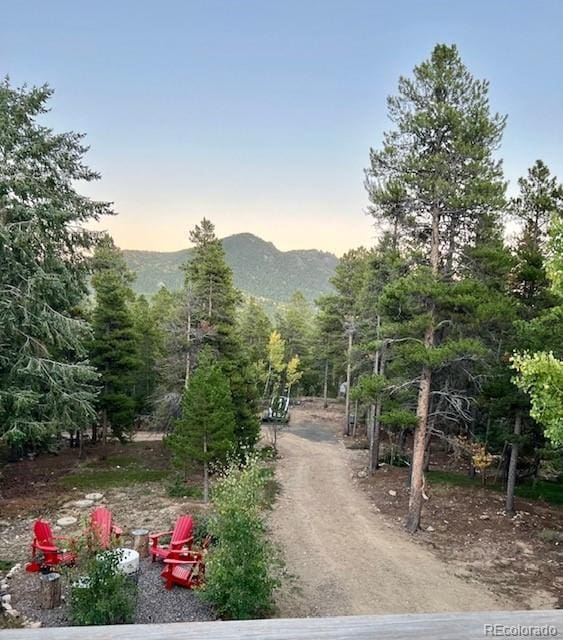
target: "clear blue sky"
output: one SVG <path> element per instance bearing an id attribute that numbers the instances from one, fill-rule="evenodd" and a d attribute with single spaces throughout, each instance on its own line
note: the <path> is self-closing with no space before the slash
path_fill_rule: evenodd
<path id="1" fill-rule="evenodd" d="M 510 116 L 501 152 L 511 184 L 540 156 L 563 180 L 563 0 L 398 0 L 390 1 L 236 0 L 82 1 L 30 0 L 3 3 L 0 19 L 0 74 L 8 73 L 15 84 L 48 82 L 56 90 L 49 121 L 56 127 L 87 132 L 90 164 L 104 175 L 102 181 L 86 191 L 94 196 L 114 201 L 119 216 L 104 223 L 122 247 L 170 250 L 187 246 L 187 230 L 205 214 L 215 222 L 220 235 L 250 230 L 283 248 L 316 247 L 341 253 L 349 247 L 370 243 L 374 233 L 363 211 L 367 203 L 362 181 L 370 146 L 378 146 L 387 124 L 385 98 L 396 89 L 398 77 L 428 56 L 435 42 L 457 43 L 466 64 L 476 76 L 490 79 L 492 108 Z"/>

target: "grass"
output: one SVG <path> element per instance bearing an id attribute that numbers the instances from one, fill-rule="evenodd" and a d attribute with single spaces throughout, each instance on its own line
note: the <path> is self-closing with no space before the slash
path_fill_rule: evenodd
<path id="1" fill-rule="evenodd" d="M 537 481 L 534 483 L 528 483 L 517 486 L 515 490 L 515 494 L 520 497 L 530 500 L 541 500 L 556 505 L 563 505 L 563 483 L 559 482 Z M 473 478 L 468 475 L 445 471 L 428 471 L 428 479 L 438 484 L 444 484 L 456 486 L 472 487 L 483 486 L 479 478 Z M 503 487 L 498 484 L 488 484 L 484 488 L 495 491 L 504 491 Z"/>
<path id="2" fill-rule="evenodd" d="M 125 486 L 139 483 L 150 482 L 156 482 L 164 480 L 168 475 L 167 470 L 148 469 L 138 465 L 131 465 L 126 467 L 109 469 L 105 468 L 84 468 L 61 479 L 61 484 L 67 488 L 75 488 L 83 490 L 107 489 L 113 487 Z"/>
<path id="3" fill-rule="evenodd" d="M 9 560 L 6 560 L 0 559 L 0 573 L 9 571 L 15 563 Z"/>
<path id="4" fill-rule="evenodd" d="M 169 477 L 169 469 L 155 468 L 151 466 L 151 457 L 147 461 L 145 452 L 141 451 L 137 448 L 131 447 L 126 451 L 121 451 L 110 453 L 105 457 L 97 457 L 82 464 L 59 481 L 66 488 L 76 488 L 84 491 L 93 490 L 101 490 L 116 487 L 132 485 L 140 483 L 163 481 Z"/>

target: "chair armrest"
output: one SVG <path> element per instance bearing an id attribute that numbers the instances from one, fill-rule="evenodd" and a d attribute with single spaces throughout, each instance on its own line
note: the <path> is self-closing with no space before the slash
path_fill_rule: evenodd
<path id="1" fill-rule="evenodd" d="M 149 534 L 149 539 L 154 540 L 158 540 L 158 538 L 163 537 L 161 536 L 172 535 L 173 533 L 173 531 L 164 531 L 166 532 L 162 532 L 151 534 Z"/>
<path id="2" fill-rule="evenodd" d="M 51 545 L 42 544 L 38 542 L 35 545 L 37 549 L 42 550 L 40 551 L 55 552 L 59 551 L 58 547 Z"/>
<path id="3" fill-rule="evenodd" d="M 173 559 L 167 558 L 163 560 L 165 564 L 177 565 L 188 564 L 196 565 L 194 564 L 201 564 L 200 560 L 177 559 Z"/>
<path id="4" fill-rule="evenodd" d="M 174 544 L 177 545 L 185 545 L 185 544 L 193 542 L 193 536 L 191 536 L 185 539 L 179 540 L 174 541 Z"/>

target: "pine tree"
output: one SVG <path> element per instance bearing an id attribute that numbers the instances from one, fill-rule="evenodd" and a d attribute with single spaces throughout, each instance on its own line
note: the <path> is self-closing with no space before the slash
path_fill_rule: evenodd
<path id="1" fill-rule="evenodd" d="M 307 390 L 315 387 L 318 381 L 313 365 L 313 315 L 311 307 L 301 292 L 297 291 L 292 296 L 288 303 L 276 315 L 276 328 L 285 342 L 285 352 L 284 357 L 287 362 L 294 356 L 299 356 L 302 371 L 301 386 Z"/>
<path id="2" fill-rule="evenodd" d="M 138 360 L 137 341 L 129 303 L 133 298 L 133 293 L 130 287 L 132 275 L 127 269 L 122 253 L 108 236 L 97 248 L 94 257 L 94 271 L 92 283 L 95 292 L 96 304 L 92 316 L 94 335 L 90 351 L 92 361 L 100 375 L 101 390 L 98 399 L 98 408 L 103 440 L 105 442 L 110 428 L 113 435 L 121 439 L 132 430 L 135 411 L 134 384 Z M 94 430 L 94 439 L 98 436 Z"/>
<path id="3" fill-rule="evenodd" d="M 190 379 L 189 384 L 184 393 L 182 409 L 182 416 L 176 423 L 172 435 L 166 440 L 173 453 L 173 461 L 175 465 L 185 470 L 189 461 L 194 460 L 203 464 L 204 476 L 204 501 L 208 503 L 209 493 L 209 465 L 224 460 L 233 444 L 235 425 L 234 409 L 228 381 L 219 364 L 214 360 L 210 349 L 206 348 L 199 353 L 198 365 Z"/>
<path id="4" fill-rule="evenodd" d="M 144 296 L 140 295 L 135 301 L 131 308 L 137 348 L 138 367 L 136 368 L 134 380 L 134 390 L 137 414 L 146 414 L 150 413 L 156 388 L 159 381 L 159 373 L 158 362 L 163 353 L 163 334 L 155 314 L 155 309 Z"/>
<path id="5" fill-rule="evenodd" d="M 238 318 L 238 331 L 239 337 L 251 363 L 259 365 L 263 365 L 267 360 L 268 342 L 272 327 L 270 320 L 264 311 L 261 305 L 257 302 L 255 298 L 251 297 L 244 306 Z"/>
<path id="6" fill-rule="evenodd" d="M 324 407 L 328 407 L 328 399 L 329 387 L 335 396 L 337 391 L 335 385 L 337 376 L 340 372 L 342 357 L 342 346 L 341 342 L 342 324 L 339 312 L 338 298 L 333 293 L 320 297 L 316 302 L 318 309 L 314 322 L 313 346 L 315 360 L 317 364 L 317 370 L 321 371 Z"/>
<path id="7" fill-rule="evenodd" d="M 86 346 L 90 331 L 78 308 L 87 293 L 88 255 L 97 243 L 97 234 L 85 228 L 91 223 L 112 211 L 107 203 L 93 201 L 77 192 L 76 185 L 82 181 L 91 182 L 100 177 L 83 163 L 86 150 L 82 135 L 74 133 L 56 133 L 37 121 L 45 113 L 52 90 L 48 87 L 15 89 L 6 78 L 0 85 L 0 435 L 13 447 L 39 448 L 51 435 L 87 428 L 95 416 L 96 373 L 87 361 Z"/>
<path id="8" fill-rule="evenodd" d="M 500 142 L 505 123 L 505 117 L 490 113 L 487 82 L 474 79 L 462 62 L 455 46 L 436 45 L 429 60 L 415 67 L 413 77 L 399 79 L 398 95 L 388 99 L 389 115 L 396 128 L 385 134 L 382 151 L 370 151 L 371 165 L 367 173 L 367 184 L 371 199 L 377 206 L 387 194 L 385 185 L 398 185 L 398 203 L 407 203 L 409 215 L 397 219 L 397 224 L 410 231 L 414 250 L 421 258 L 420 263 L 395 288 L 395 301 L 411 307 L 409 321 L 412 337 L 420 340 L 419 346 L 411 348 L 411 362 L 418 362 L 420 369 L 417 408 L 418 423 L 415 433 L 407 530 L 414 532 L 419 527 L 422 505 L 424 477 L 423 472 L 428 433 L 428 417 L 437 391 L 444 391 L 435 385 L 445 379 L 444 370 L 450 363 L 473 359 L 483 353 L 477 341 L 466 338 L 462 327 L 465 315 L 474 309 L 475 295 L 458 276 L 462 267 L 464 248 L 475 245 L 481 219 L 497 212 L 503 207 L 505 186 L 500 163 L 493 158 L 493 153 Z M 464 406 L 462 388 L 441 397 L 456 399 L 449 407 Z"/>
<path id="9" fill-rule="evenodd" d="M 257 378 L 257 370 L 251 366 L 238 334 L 236 320 L 237 306 L 241 300 L 240 294 L 233 286 L 232 273 L 226 262 L 221 241 L 216 237 L 212 223 L 205 219 L 189 234 L 194 245 L 190 260 L 185 266 L 185 285 L 178 298 L 169 328 L 169 337 L 163 364 L 163 381 L 158 391 L 157 414 L 159 422 L 166 427 L 179 415 L 183 390 L 187 387 L 199 353 L 204 346 L 210 347 L 229 382 L 235 413 L 235 440 L 238 447 L 254 446 L 259 434 Z"/>

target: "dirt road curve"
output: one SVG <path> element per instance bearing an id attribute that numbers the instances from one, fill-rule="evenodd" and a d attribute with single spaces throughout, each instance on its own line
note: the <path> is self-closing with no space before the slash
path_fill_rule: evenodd
<path id="1" fill-rule="evenodd" d="M 278 478 L 283 487 L 271 520 L 272 533 L 283 548 L 288 572 L 294 576 L 286 581 L 277 601 L 281 616 L 317 616 L 508 609 L 512 603 L 499 601 L 481 585 L 467 582 L 453 575 L 452 569 L 413 541 L 395 524 L 387 523 L 373 508 L 362 493 L 355 488 L 350 477 L 349 457 L 350 453 L 334 435 L 338 427 L 334 415 L 317 408 L 299 408 L 293 411 L 291 426 L 280 435 L 278 443 L 281 458 L 278 464 Z"/>

